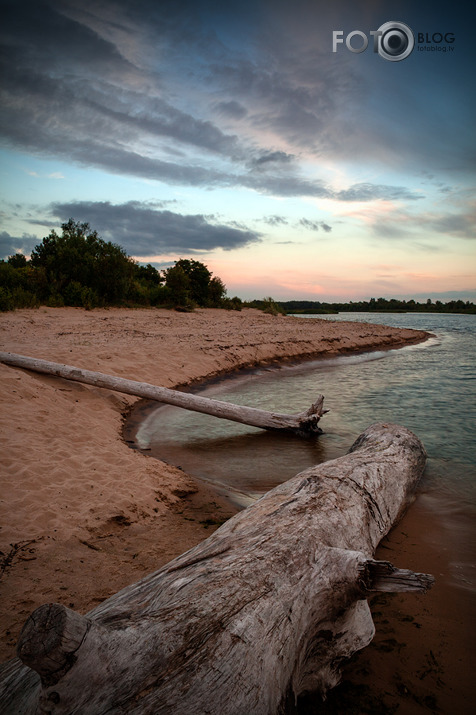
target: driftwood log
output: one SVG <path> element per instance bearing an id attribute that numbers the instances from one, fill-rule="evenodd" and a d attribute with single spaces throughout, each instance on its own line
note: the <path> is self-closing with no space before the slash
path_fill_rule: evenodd
<path id="1" fill-rule="evenodd" d="M 324 396 L 319 395 L 314 403 L 304 412 L 292 415 L 274 413 L 258 409 L 215 400 L 158 386 L 48 361 L 7 352 L 0 352 L 0 362 L 16 367 L 22 368 L 128 394 L 233 421 L 265 429 L 290 431 L 303 436 L 321 432 L 318 423 L 321 416 L 328 411 L 323 409 Z"/>
<path id="2" fill-rule="evenodd" d="M 404 570 L 373 559 L 374 549 L 404 509 L 424 468 L 426 456 L 419 438 L 403 427 L 384 423 L 372 425 L 358 438 L 347 455 L 304 471 L 264 495 L 259 501 L 231 518 L 208 539 L 143 580 L 120 591 L 83 617 L 59 604 L 48 604 L 34 611 L 23 628 L 17 648 L 19 658 L 7 663 L 0 675 L 0 699 L 5 713 L 36 713 L 92 715 L 130 713 L 145 715 L 269 715 L 292 712 L 298 695 L 311 691 L 324 692 L 338 683 L 341 661 L 369 643 L 375 631 L 366 597 L 378 591 L 423 591 L 431 585 L 433 577 Z"/>

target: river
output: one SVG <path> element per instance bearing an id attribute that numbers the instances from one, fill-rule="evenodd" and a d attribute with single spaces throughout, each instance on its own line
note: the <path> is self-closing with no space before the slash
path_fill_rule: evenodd
<path id="1" fill-rule="evenodd" d="M 319 393 L 325 394 L 325 405 L 330 411 L 320 422 L 325 433 L 314 440 L 301 440 L 291 436 L 287 437 L 168 406 L 153 409 L 142 422 L 136 436 L 139 446 L 150 449 L 155 456 L 181 466 L 187 471 L 237 491 L 237 499 L 246 503 L 310 465 L 342 455 L 368 425 L 377 421 L 390 421 L 402 424 L 414 431 L 424 443 L 429 457 L 423 486 L 469 505 L 474 502 L 476 491 L 474 438 L 476 421 L 476 316 L 464 315 L 342 313 L 329 319 L 364 321 L 427 330 L 436 336 L 425 343 L 398 349 L 308 361 L 299 365 L 260 369 L 230 376 L 195 392 L 218 399 L 285 413 L 299 412 L 308 407 Z"/>
<path id="2" fill-rule="evenodd" d="M 469 713 L 473 683 L 471 661 L 474 615 L 473 599 L 476 588 L 474 553 L 474 526 L 476 487 L 476 456 L 474 445 L 476 414 L 476 316 L 445 314 L 387 314 L 343 313 L 336 316 L 306 316 L 308 320 L 323 319 L 368 322 L 426 330 L 435 336 L 424 343 L 393 350 L 347 355 L 239 373 L 193 391 L 207 396 L 274 411 L 290 413 L 304 411 L 321 392 L 330 412 L 321 419 L 323 434 L 309 440 L 267 432 L 167 406 L 148 410 L 136 433 L 137 446 L 214 484 L 242 508 L 268 490 L 311 465 L 343 455 L 366 426 L 381 420 L 404 424 L 420 437 L 428 453 L 428 462 L 415 505 L 382 547 L 395 552 L 391 557 L 399 567 L 416 568 L 400 559 L 407 557 L 419 563 L 416 570 L 437 572 L 436 596 L 423 596 L 418 608 L 409 611 L 408 618 L 424 626 L 426 610 L 427 633 L 419 632 L 417 637 L 406 631 L 403 621 L 392 626 L 393 642 L 405 637 L 414 658 L 430 659 L 429 652 L 439 664 L 410 685 L 408 652 L 404 667 L 400 648 L 390 648 L 386 696 L 381 705 L 389 712 L 422 713 L 438 706 L 441 712 Z M 382 610 L 386 623 L 404 608 L 400 597 Z M 383 655 L 374 644 L 366 649 L 369 670 Z M 412 695 L 407 697 L 395 686 L 396 673 L 408 680 L 404 689 Z M 454 608 L 458 609 L 457 619 L 438 633 L 431 633 L 441 621 L 455 619 Z M 311 703 L 305 712 L 315 712 Z"/>

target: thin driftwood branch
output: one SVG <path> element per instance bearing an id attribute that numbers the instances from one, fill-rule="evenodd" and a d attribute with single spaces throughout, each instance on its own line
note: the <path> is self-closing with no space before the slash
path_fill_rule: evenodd
<path id="1" fill-rule="evenodd" d="M 308 410 L 292 415 L 269 412 L 263 410 L 215 400 L 158 386 L 48 361 L 6 352 L 0 352 L 0 362 L 13 366 L 78 382 L 176 406 L 182 408 L 265 429 L 290 431 L 303 436 L 321 432 L 318 423 L 321 416 L 328 411 L 323 409 L 324 397 L 320 394 Z"/>
<path id="2" fill-rule="evenodd" d="M 305 470 L 230 519 L 208 539 L 143 580 L 120 591 L 83 617 L 55 603 L 36 610 L 25 625 L 18 644 L 18 654 L 29 669 L 16 660 L 0 674 L 0 701 L 3 696 L 6 712 L 96 715 L 131 713 L 137 715 L 279 715 L 302 693 L 317 690 L 323 693 L 339 681 L 341 661 L 369 643 L 375 632 L 366 596 L 376 590 L 412 590 L 430 586 L 431 577 L 402 570 L 373 559 L 374 549 L 404 509 L 423 470 L 426 456 L 420 441 L 406 428 L 388 424 L 369 426 L 345 456 Z"/>

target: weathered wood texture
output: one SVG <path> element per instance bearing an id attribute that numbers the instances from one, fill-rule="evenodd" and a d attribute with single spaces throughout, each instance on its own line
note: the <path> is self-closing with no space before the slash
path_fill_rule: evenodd
<path id="1" fill-rule="evenodd" d="M 324 397 L 320 394 L 307 411 L 293 415 L 281 414 L 211 399 L 162 387 L 66 365 L 7 352 L 0 352 L 0 362 L 13 366 L 63 378 L 144 398 L 211 415 L 217 417 L 269 430 L 282 430 L 291 431 L 303 436 L 322 432 L 318 426 L 319 419 L 327 410 L 323 409 Z"/>
<path id="2" fill-rule="evenodd" d="M 370 426 L 356 441 L 347 455 L 304 471 L 264 495 L 258 502 L 231 518 L 208 539 L 148 577 L 120 591 L 83 617 L 53 603 L 36 610 L 27 622 L 17 647 L 20 657 L 42 674 L 42 679 L 15 659 L 7 665 L 0 682 L 5 712 L 96 715 L 115 713 L 194 715 L 271 715 L 290 712 L 299 693 L 317 690 L 322 692 L 338 683 L 340 662 L 370 642 L 375 630 L 366 598 L 371 592 L 425 590 L 433 580 L 430 576 L 395 569 L 391 564 L 372 560 L 374 549 L 404 509 L 425 466 L 425 452 L 419 440 L 405 428 L 385 423 Z"/>

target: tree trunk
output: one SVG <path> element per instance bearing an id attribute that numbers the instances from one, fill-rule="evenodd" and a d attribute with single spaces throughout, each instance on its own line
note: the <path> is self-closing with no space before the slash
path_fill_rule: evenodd
<path id="1" fill-rule="evenodd" d="M 7 352 L 0 352 L 0 361 L 6 364 L 87 384 L 168 404 L 268 430 L 282 430 L 291 431 L 302 436 L 321 432 L 318 423 L 321 416 L 328 411 L 323 409 L 324 396 L 320 395 L 307 411 L 293 415 L 274 413 L 254 408 L 236 405 L 166 388 L 91 371 Z"/>
<path id="2" fill-rule="evenodd" d="M 0 684 L 7 712 L 94 715 L 128 713 L 144 715 L 270 715 L 289 712 L 300 693 L 317 690 L 323 693 L 338 683 L 340 662 L 368 644 L 375 632 L 366 596 L 377 591 L 419 591 L 431 586 L 432 576 L 395 569 L 390 563 L 373 561 L 374 549 L 404 509 L 424 468 L 426 455 L 422 444 L 408 429 L 387 423 L 369 427 L 356 441 L 347 455 L 304 471 L 264 495 L 261 499 L 229 520 L 205 541 L 149 576 L 114 595 L 83 617 L 58 604 L 48 604 L 35 611 L 25 625 L 18 644 L 18 655 L 35 673 L 16 660 L 6 665 Z"/>

